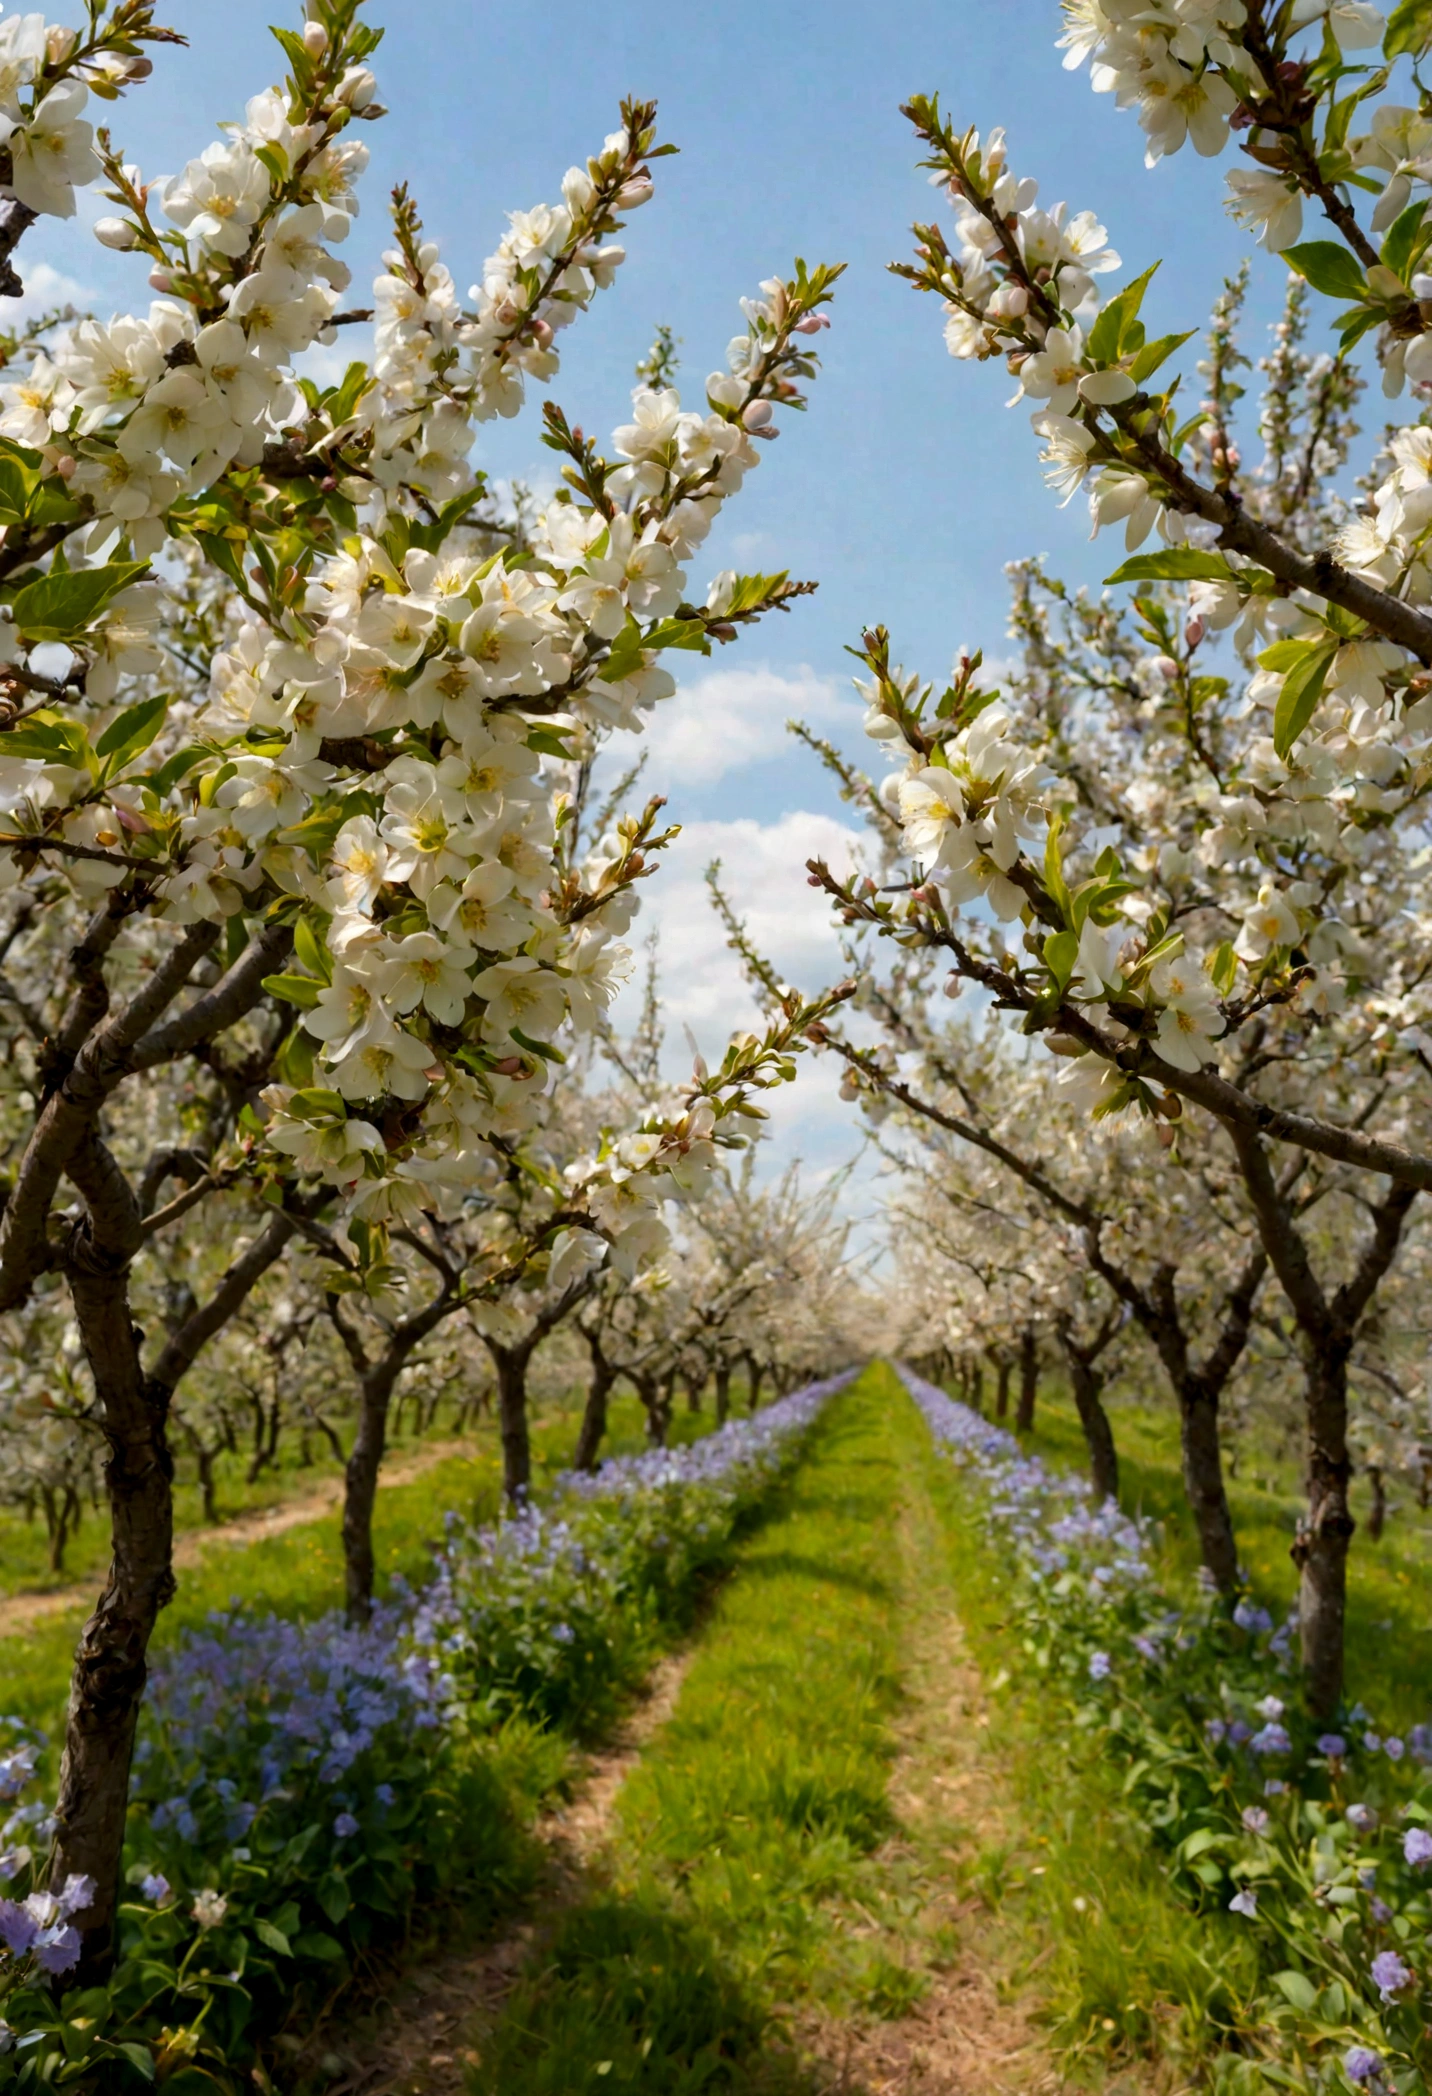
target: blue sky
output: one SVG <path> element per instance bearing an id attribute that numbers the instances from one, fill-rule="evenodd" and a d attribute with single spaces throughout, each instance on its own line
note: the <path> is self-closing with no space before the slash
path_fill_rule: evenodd
<path id="1" fill-rule="evenodd" d="M 624 92 L 654 97 L 679 156 L 657 162 L 657 198 L 629 223 L 627 267 L 564 342 L 564 366 L 552 390 L 575 419 L 600 432 L 625 419 L 633 365 L 663 321 L 681 338 L 681 383 L 694 401 L 740 320 L 735 301 L 796 255 L 848 263 L 808 414 L 790 417 L 707 547 L 697 575 L 725 566 L 780 568 L 820 581 L 819 594 L 694 670 L 658 719 L 649 776 L 687 832 L 652 894 L 648 917 L 662 923 L 672 1012 L 712 1048 L 750 1012 L 701 902 L 700 867 L 715 853 L 782 969 L 809 986 L 839 965 L 802 867 L 808 850 L 839 851 L 847 818 L 815 763 L 783 737 L 783 718 L 802 711 L 859 749 L 844 647 L 868 621 L 884 621 L 909 664 L 941 676 L 959 644 L 1002 648 L 1006 561 L 1041 550 L 1072 580 L 1098 580 L 1117 555 L 1107 541 L 1090 547 L 1082 505 L 1059 513 L 1041 484 L 1025 414 L 1003 409 L 1012 384 L 1001 366 L 959 366 L 944 352 L 938 310 L 885 270 L 909 249 L 908 223 L 936 207 L 897 105 L 913 91 L 937 91 L 957 121 L 1007 125 L 1014 167 L 1039 179 L 1042 199 L 1097 210 L 1131 274 L 1170 254 L 1145 306 L 1151 333 L 1197 325 L 1247 246 L 1221 208 L 1224 168 L 1184 153 L 1148 173 L 1137 123 L 1062 67 L 1054 0 L 904 0 L 896 7 L 830 0 L 821 5 L 591 6 L 552 0 L 539 9 L 374 0 L 369 15 L 388 30 L 374 63 L 389 118 L 364 130 L 373 151 L 361 218 L 345 253 L 361 286 L 384 243 L 386 190 L 406 178 L 463 291 L 479 273 L 511 210 L 555 197 L 563 170 L 599 145 Z M 191 49 L 158 53 L 154 78 L 112 114 L 115 136 L 148 176 L 174 171 L 280 71 L 267 0 L 172 0 L 161 16 L 191 37 Z M 87 237 L 90 213 L 27 242 L 21 258 L 44 256 L 100 311 L 147 300 L 140 270 Z M 854 1129 L 833 1095 L 833 1073 L 816 1073 L 781 1110 L 778 1141 L 826 1169 L 849 1149 Z M 481 460 L 494 474 L 551 480 L 532 411 L 484 433 Z M 1282 267 L 1258 256 L 1253 351 L 1281 296 Z"/>

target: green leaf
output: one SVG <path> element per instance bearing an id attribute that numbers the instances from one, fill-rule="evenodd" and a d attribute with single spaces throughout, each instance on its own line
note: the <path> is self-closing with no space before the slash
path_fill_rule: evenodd
<path id="1" fill-rule="evenodd" d="M 1183 1860 L 1190 1861 L 1214 1847 L 1223 1843 L 1227 1838 L 1224 1830 L 1205 1827 L 1197 1830 L 1186 1839 L 1181 1846 L 1181 1853 Z"/>
<path id="2" fill-rule="evenodd" d="M 1389 17 L 1383 43 L 1384 56 L 1391 61 L 1402 55 L 1420 56 L 1432 39 L 1432 0 L 1401 0 Z"/>
<path id="3" fill-rule="evenodd" d="M 309 974 L 327 983 L 332 981 L 332 964 L 326 949 L 309 918 L 301 916 L 294 925 L 294 943 L 295 955 L 301 965 Z"/>
<path id="4" fill-rule="evenodd" d="M 1141 385 L 1149 377 L 1197 331 L 1190 330 L 1161 337 L 1149 343 L 1140 351 L 1130 368 L 1130 375 L 1136 384 Z"/>
<path id="5" fill-rule="evenodd" d="M 528 747 L 539 753 L 570 761 L 572 753 L 565 738 L 574 733 L 573 729 L 558 729 L 545 724 L 530 730 L 525 739 Z"/>
<path id="6" fill-rule="evenodd" d="M 1070 896 L 1064 875 L 1059 839 L 1063 826 L 1063 818 L 1057 814 L 1049 826 L 1045 855 L 1044 871 L 1046 887 L 1059 908 L 1067 925 L 1071 918 Z"/>
<path id="7" fill-rule="evenodd" d="M 148 562 L 118 562 L 95 568 L 47 575 L 21 589 L 12 601 L 11 610 L 15 625 L 31 640 L 62 640 L 85 630 L 114 597 L 148 571 Z"/>
<path id="8" fill-rule="evenodd" d="M 352 1906 L 352 1899 L 347 1882 L 341 1872 L 336 1870 L 328 1872 L 316 1888 L 316 1896 L 328 1919 L 336 1925 L 341 1922 Z"/>
<path id="9" fill-rule="evenodd" d="M 1276 706 L 1274 720 L 1274 746 L 1279 757 L 1285 759 L 1311 718 L 1320 700 L 1328 672 L 1338 651 L 1339 642 L 1335 639 L 1308 646 L 1302 661 L 1288 670 Z"/>
<path id="10" fill-rule="evenodd" d="M 190 745 L 180 749 L 170 756 L 159 769 L 150 776 L 147 783 L 156 795 L 162 798 L 183 778 L 199 764 L 212 756 L 213 752 L 210 747 Z"/>
<path id="11" fill-rule="evenodd" d="M 295 1955 L 331 1962 L 343 1961 L 345 1955 L 342 1946 L 331 1936 L 320 1930 L 305 1930 L 294 1939 L 292 1948 Z"/>
<path id="12" fill-rule="evenodd" d="M 160 732 L 167 716 L 168 697 L 161 694 L 138 701 L 118 715 L 99 736 L 94 745 L 96 756 L 109 760 L 108 775 L 112 777 L 152 744 Z"/>
<path id="13" fill-rule="evenodd" d="M 1222 554 L 1185 547 L 1175 547 L 1151 554 L 1136 556 L 1124 563 L 1105 580 L 1107 586 L 1142 580 L 1190 580 L 1195 579 L 1232 580 L 1233 572 Z"/>
<path id="14" fill-rule="evenodd" d="M 1064 930 L 1047 936 L 1044 942 L 1042 957 L 1062 992 L 1069 981 L 1078 957 L 1079 943 L 1074 931 Z"/>
<path id="15" fill-rule="evenodd" d="M 0 735 L 0 753 L 10 757 L 66 764 L 78 769 L 87 768 L 90 752 L 85 729 L 77 722 L 37 713 L 19 726 Z"/>
<path id="16" fill-rule="evenodd" d="M 284 1001 L 310 1010 L 317 1005 L 323 984 L 308 976 L 289 973 L 283 973 L 263 977 L 262 987 L 270 994 Z"/>
<path id="17" fill-rule="evenodd" d="M 1407 282 L 1415 267 L 1416 260 L 1432 238 L 1432 229 L 1425 225 L 1426 201 L 1420 200 L 1406 208 L 1398 217 L 1383 240 L 1380 252 L 1381 261 L 1402 280 Z"/>
<path id="18" fill-rule="evenodd" d="M 1313 241 L 1292 246 L 1282 251 L 1283 260 L 1309 283 L 1312 288 L 1329 296 L 1353 301 L 1366 299 L 1367 289 L 1362 270 L 1353 256 L 1339 243 L 1328 241 Z"/>
<path id="19" fill-rule="evenodd" d="M 1315 2006 L 1318 1990 L 1303 1973 L 1292 1970 L 1285 1970 L 1273 1975 L 1273 1983 L 1294 2008 L 1305 2014 L 1310 2013 Z"/>
<path id="20" fill-rule="evenodd" d="M 279 1955 L 287 1957 L 293 1954 L 288 1936 L 269 1920 L 258 1918 L 255 1923 L 255 1933 L 261 1943 Z"/>
<path id="21" fill-rule="evenodd" d="M 559 1064 L 565 1063 L 566 1055 L 549 1043 L 541 1042 L 529 1036 L 515 1025 L 511 1025 L 508 1030 L 512 1038 L 528 1051 L 543 1060 Z"/>
<path id="22" fill-rule="evenodd" d="M 131 2041 L 121 2041 L 116 2044 L 116 2049 L 145 2080 L 152 2083 L 155 2079 L 156 2067 L 154 2055 L 147 2046 Z"/>
<path id="23" fill-rule="evenodd" d="M 1237 957 L 1231 942 L 1225 939 L 1217 946 L 1209 967 L 1210 976 L 1221 996 L 1226 997 L 1232 992 L 1237 975 Z"/>
<path id="24" fill-rule="evenodd" d="M 1155 263 L 1105 305 L 1088 338 L 1087 349 L 1090 359 L 1099 364 L 1107 364 L 1116 360 L 1128 344 L 1126 339 L 1137 320 L 1144 293 L 1159 265 Z"/>

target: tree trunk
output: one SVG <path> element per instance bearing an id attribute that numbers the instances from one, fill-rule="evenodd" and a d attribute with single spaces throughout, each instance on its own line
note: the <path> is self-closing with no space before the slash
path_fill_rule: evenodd
<path id="1" fill-rule="evenodd" d="M 1291 1552 L 1300 1569 L 1299 1614 L 1301 1653 L 1310 1709 L 1317 1718 L 1332 1718 L 1341 1699 L 1343 1679 L 1347 1557 L 1355 1525 L 1349 1506 L 1351 1463 L 1347 1445 L 1347 1349 L 1335 1344 L 1319 1346 L 1305 1341 L 1306 1405 L 1309 1436 L 1307 1517 Z"/>
<path id="2" fill-rule="evenodd" d="M 731 1370 L 728 1363 L 723 1362 L 718 1364 L 715 1370 L 715 1388 L 714 1393 L 715 1417 L 718 1425 L 724 1425 L 730 1416 L 730 1386 Z"/>
<path id="3" fill-rule="evenodd" d="M 749 1376 L 748 1395 L 748 1412 L 752 1417 L 758 1409 L 761 1387 L 764 1376 L 764 1367 L 748 1354 L 746 1358 Z"/>
<path id="4" fill-rule="evenodd" d="M 592 1370 L 574 1457 L 574 1468 L 585 1473 L 595 1470 L 600 1447 L 606 1432 L 609 1394 L 615 1378 L 615 1371 L 604 1355 L 592 1348 Z"/>
<path id="5" fill-rule="evenodd" d="M 1367 1533 L 1370 1540 L 1374 1542 L 1381 1540 L 1385 1526 L 1387 1504 L 1383 1470 L 1379 1465 L 1368 1464 L 1367 1475 L 1372 1496 L 1372 1503 L 1367 1526 Z"/>
<path id="6" fill-rule="evenodd" d="M 1090 1459 L 1092 1480 L 1096 1497 L 1101 1502 L 1118 1499 L 1118 1461 L 1112 1430 L 1101 1396 L 1103 1377 L 1077 1352 L 1067 1348 L 1074 1398 Z"/>
<path id="7" fill-rule="evenodd" d="M 112 1528 L 112 1559 L 105 1586 L 75 1651 L 49 1881 L 60 1888 L 72 1872 L 91 1876 L 97 1887 L 92 1905 L 74 1918 L 83 1944 L 74 1984 L 93 1985 L 110 1965 L 134 1737 L 147 1671 L 146 1652 L 158 1613 L 172 1598 L 172 1460 L 165 1433 L 171 1390 L 143 1374 L 138 1334 L 131 1323 L 125 1270 L 89 1273 L 76 1266 L 71 1275 L 72 1302 L 94 1384 L 109 1452 L 105 1472 Z"/>
<path id="8" fill-rule="evenodd" d="M 1000 1355 L 997 1364 L 997 1385 L 995 1415 L 998 1420 L 1003 1421 L 1008 1415 L 1010 1382 L 1013 1363 L 1006 1355 Z"/>
<path id="9" fill-rule="evenodd" d="M 970 1401 L 972 1409 L 982 1417 L 984 1410 L 984 1364 L 976 1360 L 971 1367 L 971 1392 Z"/>
<path id="10" fill-rule="evenodd" d="M 1015 1419 L 1016 1432 L 1027 1433 L 1033 1429 L 1038 1386 L 1038 1353 L 1036 1333 L 1033 1325 L 1028 1325 L 1022 1332 L 1020 1350 L 1020 1388 Z"/>
<path id="11" fill-rule="evenodd" d="M 1183 1485 L 1198 1531 L 1203 1564 L 1221 1592 L 1230 1593 L 1238 1586 L 1238 1553 L 1232 1517 L 1224 1483 L 1217 1400 L 1197 1387 L 1179 1391 Z"/>
<path id="12" fill-rule="evenodd" d="M 530 1351 L 524 1347 L 511 1348 L 489 1342 L 497 1376 L 498 1413 L 503 1456 L 504 1492 L 509 1506 L 516 1507 L 524 1503 L 531 1490 L 531 1454 L 526 1385 Z"/>
<path id="13" fill-rule="evenodd" d="M 359 1424 L 346 1466 L 342 1530 L 345 1571 L 346 1609 L 350 1624 L 367 1624 L 372 1614 L 375 1574 L 372 1524 L 379 1474 L 386 1446 L 390 1399 L 405 1357 L 391 1346 L 360 1380 Z"/>
<path id="14" fill-rule="evenodd" d="M 685 1377 L 687 1396 L 687 1410 L 689 1414 L 698 1415 L 702 1412 L 705 1383 L 705 1377 L 692 1373 Z"/>
<path id="15" fill-rule="evenodd" d="M 648 1443 L 652 1448 L 666 1447 L 670 1413 L 669 1403 L 670 1385 L 663 1387 L 654 1377 L 629 1371 L 629 1378 L 636 1389 L 645 1413 Z"/>

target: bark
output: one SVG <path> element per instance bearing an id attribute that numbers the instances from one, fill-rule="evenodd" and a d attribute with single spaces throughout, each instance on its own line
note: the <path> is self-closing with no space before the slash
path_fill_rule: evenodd
<path id="1" fill-rule="evenodd" d="M 504 1494 L 509 1505 L 515 1507 L 525 1502 L 530 1491 L 531 1475 L 530 1431 L 527 1410 L 526 1380 L 531 1350 L 525 1345 L 509 1347 L 488 1340 L 496 1372 L 499 1427 L 503 1458 Z"/>
<path id="2" fill-rule="evenodd" d="M 764 1376 L 764 1367 L 750 1353 L 745 1356 L 748 1373 L 748 1413 L 753 1416 L 758 1409 L 761 1387 Z"/>
<path id="3" fill-rule="evenodd" d="M 1102 1400 L 1103 1376 L 1094 1368 L 1086 1350 L 1066 1339 L 1065 1344 L 1076 1407 L 1089 1454 L 1092 1481 L 1098 1501 L 1118 1500 L 1118 1459 L 1111 1425 Z"/>
<path id="4" fill-rule="evenodd" d="M 588 1473 L 596 1469 L 599 1451 L 606 1432 L 609 1396 L 616 1372 L 595 1338 L 586 1334 L 592 1364 L 591 1373 L 574 1459 L 574 1468 Z"/>
<path id="5" fill-rule="evenodd" d="M 1299 1616 L 1301 1653 L 1308 1703 L 1314 1716 L 1329 1720 L 1336 1712 L 1343 1686 L 1347 1559 L 1355 1525 L 1348 1502 L 1352 1462 L 1348 1445 L 1348 1363 L 1361 1321 L 1396 1256 L 1416 1189 L 1394 1183 L 1386 1199 L 1372 1210 L 1373 1234 L 1350 1277 L 1330 1295 L 1314 1272 L 1303 1235 L 1275 1178 L 1262 1140 L 1246 1129 L 1235 1125 L 1229 1131 L 1266 1250 L 1296 1319 L 1304 1368 L 1308 1508 L 1291 1553 L 1300 1571 Z"/>
<path id="6" fill-rule="evenodd" d="M 1008 1356 L 1001 1354 L 997 1362 L 997 1383 L 995 1413 L 996 1418 L 1001 1421 L 1008 1417 L 1010 1383 L 1013 1364 Z"/>
<path id="7" fill-rule="evenodd" d="M 346 1611 L 350 1623 L 363 1624 L 371 1618 L 375 1579 L 372 1521 L 380 1470 L 386 1447 L 389 1406 L 393 1389 L 409 1352 L 390 1345 L 360 1380 L 358 1426 L 345 1470 L 342 1536 L 344 1554 Z"/>
<path id="8" fill-rule="evenodd" d="M 639 1371 L 628 1369 L 626 1374 L 636 1390 L 646 1415 L 647 1438 L 650 1446 L 663 1449 L 667 1444 L 671 1411 L 671 1384 Z"/>
<path id="9" fill-rule="evenodd" d="M 1021 1334 L 1020 1353 L 1020 1387 L 1015 1420 L 1016 1432 L 1028 1433 L 1034 1426 L 1039 1369 L 1037 1337 L 1034 1325 L 1027 1325 Z"/>
<path id="10" fill-rule="evenodd" d="M 1197 1527 L 1203 1564 L 1221 1592 L 1232 1593 L 1238 1587 L 1238 1552 L 1232 1516 L 1224 1482 L 1217 1398 L 1192 1389 L 1179 1392 L 1182 1473 L 1185 1493 Z"/>
<path id="11" fill-rule="evenodd" d="M 687 1411 L 693 1415 L 698 1415 L 702 1412 L 705 1386 L 705 1376 L 695 1373 L 689 1373 L 685 1378 L 687 1394 Z"/>
<path id="12" fill-rule="evenodd" d="M 82 1633 L 75 1656 L 60 1776 L 50 1882 L 61 1887 L 71 1872 L 92 1876 L 97 1888 L 92 1906 L 74 1918 L 83 1944 L 73 1984 L 93 1984 L 104 1976 L 111 1961 L 128 1788 L 136 1726 L 147 1673 L 146 1652 L 159 1611 L 172 1597 L 172 1463 L 166 1431 L 170 1392 L 142 1372 L 138 1335 L 130 1320 L 124 1264 L 116 1269 L 72 1272 L 72 1301 L 94 1384 L 109 1452 L 105 1472 L 114 1552 L 104 1589 Z"/>
<path id="13" fill-rule="evenodd" d="M 1384 1532 L 1387 1506 L 1384 1475 L 1380 1466 L 1368 1464 L 1367 1475 L 1372 1496 L 1372 1504 L 1369 1516 L 1367 1531 L 1370 1540 L 1375 1542 L 1380 1540 Z"/>
<path id="14" fill-rule="evenodd" d="M 728 1363 L 722 1362 L 715 1368 L 715 1382 L 714 1399 L 716 1423 L 723 1426 L 728 1420 L 730 1413 L 730 1387 L 731 1369 Z"/>

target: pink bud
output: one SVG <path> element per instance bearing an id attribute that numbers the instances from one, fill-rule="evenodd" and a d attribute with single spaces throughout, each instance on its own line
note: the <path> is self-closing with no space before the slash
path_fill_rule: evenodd
<path id="1" fill-rule="evenodd" d="M 771 423 L 774 411 L 769 401 L 762 399 L 757 399 L 748 404 L 743 412 L 742 419 L 744 427 L 749 431 L 753 432 L 764 428 Z"/>
<path id="2" fill-rule="evenodd" d="M 148 280 L 150 287 L 162 293 L 172 291 L 174 286 L 172 277 L 166 269 L 156 267 L 150 274 Z"/>
<path id="3" fill-rule="evenodd" d="M 67 481 L 72 478 L 77 468 L 77 461 L 73 456 L 65 455 L 58 459 L 56 469 L 59 477 Z"/>
<path id="4" fill-rule="evenodd" d="M 532 337 L 537 346 L 544 349 L 549 346 L 553 338 L 553 330 L 549 323 L 544 320 L 539 319 L 533 323 L 532 332 Z"/>
<path id="5" fill-rule="evenodd" d="M 815 311 L 808 314 L 794 324 L 793 331 L 808 335 L 814 334 L 830 326 L 829 317 L 822 311 Z"/>
<path id="6" fill-rule="evenodd" d="M 1190 617 L 1186 623 L 1184 633 L 1186 644 L 1191 648 L 1197 647 L 1204 637 L 1206 629 L 1203 620 L 1196 615 Z"/>
<path id="7" fill-rule="evenodd" d="M 1174 659 L 1166 655 L 1161 655 L 1155 658 L 1155 666 L 1161 675 L 1167 680 L 1174 680 L 1179 675 L 1179 666 Z"/>

